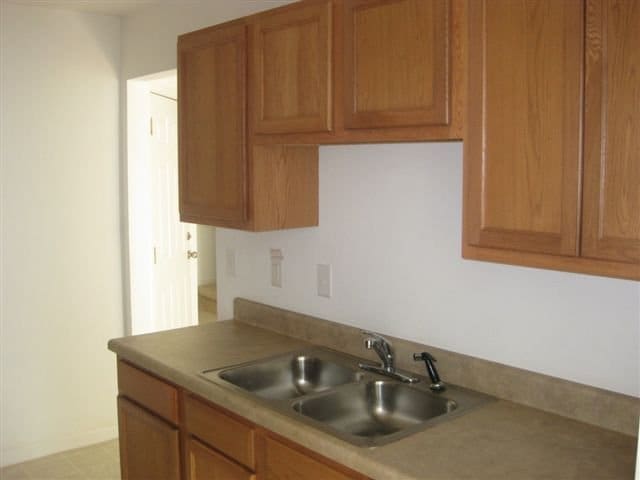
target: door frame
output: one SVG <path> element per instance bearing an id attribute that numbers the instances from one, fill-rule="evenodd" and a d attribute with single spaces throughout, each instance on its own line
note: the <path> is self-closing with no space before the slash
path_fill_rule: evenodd
<path id="1" fill-rule="evenodd" d="M 155 330 L 152 313 L 153 309 L 153 267 L 151 218 L 148 214 L 150 197 L 148 175 L 150 158 L 149 135 L 151 111 L 150 96 L 154 89 L 172 77 L 177 78 L 177 70 L 173 69 L 125 81 L 126 105 L 124 110 L 123 181 L 122 191 L 124 224 L 123 243 L 123 275 L 125 311 L 125 334 L 130 335 L 145 331 Z"/>

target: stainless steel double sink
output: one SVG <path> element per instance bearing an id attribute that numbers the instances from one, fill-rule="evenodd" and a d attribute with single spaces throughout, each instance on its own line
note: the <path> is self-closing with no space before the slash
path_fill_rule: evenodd
<path id="1" fill-rule="evenodd" d="M 443 392 L 436 393 L 429 390 L 429 379 L 422 377 L 416 384 L 406 384 L 369 372 L 365 372 L 357 366 L 361 359 L 320 347 L 314 347 L 230 367 L 203 371 L 201 375 L 208 380 L 243 392 L 275 410 L 358 446 L 369 447 L 384 445 L 460 415 L 493 399 L 489 396 L 451 385 Z"/>

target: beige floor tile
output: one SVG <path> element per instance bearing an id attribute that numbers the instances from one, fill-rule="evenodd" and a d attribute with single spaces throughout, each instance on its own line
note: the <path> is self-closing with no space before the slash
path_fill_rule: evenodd
<path id="1" fill-rule="evenodd" d="M 199 313 L 198 322 L 200 325 L 217 321 L 217 314 L 206 311 L 200 310 Z"/>
<path id="2" fill-rule="evenodd" d="M 93 465 L 87 466 L 82 469 L 86 479 L 97 480 L 118 480 L 120 477 L 120 473 L 119 466 L 115 465 L 112 463 L 105 463 L 99 464 L 97 463 Z"/>
<path id="3" fill-rule="evenodd" d="M 69 461 L 64 454 L 57 454 L 21 464 L 31 480 L 48 480 L 77 479 L 82 478 L 81 475 L 82 472 Z"/>
<path id="4" fill-rule="evenodd" d="M 28 475 L 21 465 L 13 465 L 0 469 L 0 480 L 30 480 Z"/>
<path id="5" fill-rule="evenodd" d="M 52 455 L 20 464 L 11 466 L 0 470 L 0 480 L 120 480 L 118 444 L 117 439 Z"/>

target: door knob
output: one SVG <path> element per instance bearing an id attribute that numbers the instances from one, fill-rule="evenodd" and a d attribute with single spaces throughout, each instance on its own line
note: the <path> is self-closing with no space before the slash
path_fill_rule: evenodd
<path id="1" fill-rule="evenodd" d="M 190 259 L 194 259 L 198 258 L 198 253 L 199 252 L 195 251 L 188 250 L 187 253 L 187 258 Z"/>

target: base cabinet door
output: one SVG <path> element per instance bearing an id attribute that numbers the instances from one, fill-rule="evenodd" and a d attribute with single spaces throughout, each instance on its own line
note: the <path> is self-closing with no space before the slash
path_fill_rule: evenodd
<path id="1" fill-rule="evenodd" d="M 121 473 L 123 480 L 147 480 L 152 479 L 175 480 L 180 480 L 180 462 L 179 433 L 178 428 L 150 413 L 123 397 L 118 397 L 119 432 Z"/>
<path id="2" fill-rule="evenodd" d="M 227 458 L 221 454 L 203 444 L 194 438 L 188 439 L 188 465 L 189 470 L 188 479 L 191 480 L 255 480 L 255 474 L 247 470 L 240 465 Z"/>

